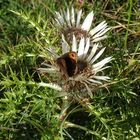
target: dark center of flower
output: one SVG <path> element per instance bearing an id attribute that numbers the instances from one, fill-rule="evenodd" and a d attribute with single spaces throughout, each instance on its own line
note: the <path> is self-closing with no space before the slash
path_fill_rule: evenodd
<path id="1" fill-rule="evenodd" d="M 83 37 L 85 38 L 89 37 L 88 32 L 80 28 L 78 28 L 72 27 L 74 28 L 69 28 L 65 30 L 62 29 L 62 33 L 64 34 L 65 38 L 68 43 L 72 41 L 73 35 L 75 35 L 76 39 L 79 40 Z"/>
<path id="2" fill-rule="evenodd" d="M 77 65 L 78 72 L 76 73 L 81 73 L 82 72 L 86 69 L 88 65 L 87 62 L 80 60 L 78 60 Z"/>
<path id="3" fill-rule="evenodd" d="M 91 67 L 87 62 L 82 60 L 78 60 L 76 65 L 77 69 L 77 70 L 74 75 L 74 76 L 82 73 L 87 76 L 89 76 L 92 72 L 91 71 Z"/>

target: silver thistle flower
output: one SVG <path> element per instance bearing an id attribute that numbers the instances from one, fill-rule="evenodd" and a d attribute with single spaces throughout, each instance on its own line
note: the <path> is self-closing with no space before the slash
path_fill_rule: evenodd
<path id="1" fill-rule="evenodd" d="M 61 33 L 64 34 L 65 38 L 69 44 L 70 43 L 71 43 L 73 33 L 76 37 L 76 38 L 80 40 L 83 36 L 85 38 L 89 37 L 91 38 L 90 41 L 94 43 L 104 39 L 108 36 L 104 34 L 111 28 L 108 28 L 107 23 L 104 21 L 102 22 L 92 29 L 91 30 L 91 25 L 93 21 L 94 16 L 93 12 L 90 12 L 86 17 L 82 24 L 81 23 L 82 10 L 78 10 L 78 11 L 72 7 L 70 10 L 68 7 L 66 12 L 54 12 L 56 13 L 56 17 L 55 19 L 59 28 L 61 29 Z"/>
<path id="2" fill-rule="evenodd" d="M 81 98 L 89 96 L 92 97 L 92 92 L 95 87 L 102 84 L 104 80 L 105 81 L 109 80 L 108 76 L 101 75 L 103 74 L 103 70 L 109 67 L 110 66 L 104 66 L 113 59 L 111 58 L 113 57 L 107 57 L 100 61 L 98 61 L 99 58 L 103 53 L 105 49 L 100 47 L 99 43 L 94 43 L 93 47 L 90 44 L 90 38 L 81 38 L 79 44 L 77 41 L 75 36 L 73 34 L 73 38 L 72 47 L 70 47 L 64 38 L 64 36 L 62 36 L 62 41 L 63 39 L 62 46 L 62 54 L 60 55 L 51 51 L 54 56 L 55 56 L 54 60 L 55 60 L 53 64 L 51 65 L 46 65 L 50 68 L 45 68 L 44 70 L 48 73 L 52 73 L 53 71 L 53 76 L 55 75 L 57 76 L 56 80 L 57 84 L 62 86 L 62 89 L 68 93 L 69 93 L 70 97 L 74 95 Z M 68 53 L 69 54 L 72 53 L 76 54 L 74 58 L 75 59 L 77 59 L 72 63 L 72 67 L 66 67 L 71 64 L 66 64 L 68 60 L 65 59 Z M 70 75 L 67 73 L 69 69 L 75 71 Z M 60 66 L 58 63 L 59 59 L 61 60 L 62 58 L 63 62 Z M 77 67 L 73 67 L 74 64 Z"/>

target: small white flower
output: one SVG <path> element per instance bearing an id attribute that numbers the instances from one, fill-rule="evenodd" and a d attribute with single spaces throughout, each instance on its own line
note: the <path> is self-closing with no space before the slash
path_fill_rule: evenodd
<path id="1" fill-rule="evenodd" d="M 94 16 L 93 12 L 91 12 L 88 14 L 82 24 L 81 22 L 82 10 L 78 10 L 78 11 L 72 7 L 71 9 L 67 8 L 67 11 L 55 12 L 56 13 L 56 17 L 55 19 L 59 28 L 61 29 L 61 33 L 65 35 L 64 36 L 69 44 L 69 42 L 71 43 L 73 33 L 75 35 L 77 39 L 84 37 L 84 38 L 88 37 L 92 38 L 89 40 L 94 43 L 104 39 L 107 37 L 105 34 L 110 28 L 108 28 L 107 23 L 104 21 L 97 25 L 95 28 L 91 29 L 91 27 L 93 20 Z"/>

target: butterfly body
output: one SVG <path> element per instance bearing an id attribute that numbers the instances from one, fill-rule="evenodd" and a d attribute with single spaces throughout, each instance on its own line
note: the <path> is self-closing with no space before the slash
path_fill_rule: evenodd
<path id="1" fill-rule="evenodd" d="M 72 76 L 76 73 L 77 69 L 77 53 L 75 52 L 71 52 L 73 51 L 66 53 L 58 58 L 57 58 L 56 62 L 60 69 L 60 71 L 62 74 L 63 75 L 67 78 Z"/>

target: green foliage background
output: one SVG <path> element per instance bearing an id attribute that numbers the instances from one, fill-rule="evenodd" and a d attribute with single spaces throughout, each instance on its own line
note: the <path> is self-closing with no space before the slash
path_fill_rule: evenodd
<path id="1" fill-rule="evenodd" d="M 106 75 L 111 76 L 111 81 L 106 85 L 108 89 L 102 88 L 95 93 L 94 98 L 89 106 L 74 104 L 69 108 L 69 112 L 66 119 L 62 122 L 59 118 L 61 111 L 62 100 L 57 91 L 47 87 L 40 86 L 40 82 L 49 82 L 47 78 L 38 74 L 35 69 L 39 67 L 43 61 L 50 57 L 46 49 L 51 46 L 55 49 L 59 51 L 61 43 L 61 38 L 53 24 L 54 12 L 67 7 L 67 5 L 73 5 L 78 8 L 80 6 L 78 1 L 50 0 L 0 0 L 0 139 L 15 140 L 19 139 L 48 140 L 61 140 L 59 139 L 83 140 L 97 139 L 119 140 L 123 139 L 140 140 L 140 68 L 140 3 L 136 0 L 121 1 L 119 0 L 108 0 L 102 1 L 94 0 L 92 1 L 88 0 L 81 6 L 86 16 L 93 9 L 95 16 L 94 26 L 104 20 L 106 20 L 109 26 L 113 27 L 108 36 L 108 39 L 102 41 L 106 48 L 106 52 L 105 56 L 113 56 L 114 59 L 111 64 L 111 68 L 106 71 Z"/>

